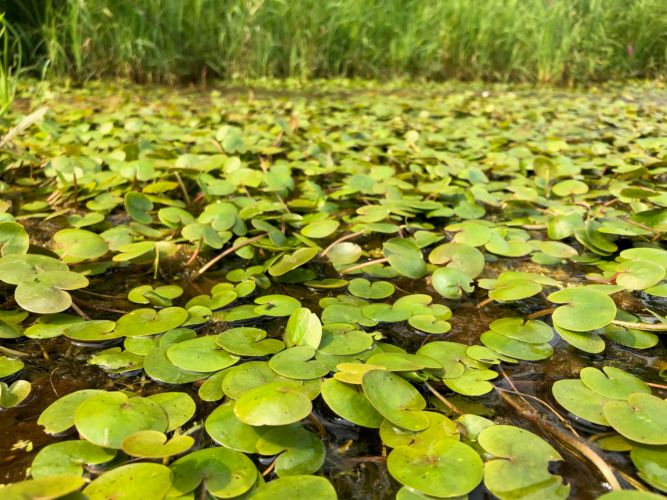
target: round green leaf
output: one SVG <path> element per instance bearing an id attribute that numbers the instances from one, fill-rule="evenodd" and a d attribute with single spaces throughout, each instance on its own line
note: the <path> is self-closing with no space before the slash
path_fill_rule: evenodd
<path id="1" fill-rule="evenodd" d="M 383 370 L 373 370 L 364 375 L 362 383 L 364 394 L 374 408 L 383 416 L 394 424 L 409 430 L 417 431 L 425 429 L 429 424 L 428 416 L 421 411 L 425 408 L 426 402 L 418 391 L 406 380 L 394 373 Z"/>
<path id="2" fill-rule="evenodd" d="M 323 399 L 332 410 L 341 417 L 357 425 L 364 427 L 375 428 L 379 428 L 384 418 L 383 416 L 376 411 L 365 396 L 363 392 L 359 390 L 357 386 L 344 383 L 334 378 L 331 378 L 324 381 L 321 388 Z"/>
<path id="3" fill-rule="evenodd" d="M 76 263 L 99 258 L 108 252 L 108 246 L 105 240 L 97 234 L 87 230 L 81 229 L 64 229 L 57 232 L 53 235 L 54 246 L 54 250 L 60 257 L 63 262 L 68 263 Z"/>
<path id="4" fill-rule="evenodd" d="M 165 332 L 169 330 L 177 328 L 186 321 L 188 314 L 186 310 L 180 307 L 168 307 L 159 311 L 149 308 L 144 308 L 136 309 L 118 319 L 115 331 L 117 335 L 127 337 L 152 335 Z"/>
<path id="5" fill-rule="evenodd" d="M 177 435 L 168 440 L 166 435 L 161 432 L 153 430 L 143 430 L 130 435 L 124 438 L 121 445 L 121 449 L 126 453 L 131 456 L 143 458 L 164 458 L 183 453 L 189 449 L 194 445 L 194 440 L 191 436 Z"/>
<path id="6" fill-rule="evenodd" d="M 402 446 L 393 450 L 388 457 L 387 467 L 391 475 L 402 484 L 429 495 L 440 497 L 454 497 L 466 495 L 470 492 L 481 482 L 483 474 L 483 466 L 481 458 L 471 447 L 454 439 L 443 439 L 434 443 L 426 449 L 420 447 Z"/>
<path id="7" fill-rule="evenodd" d="M 83 465 L 95 465 L 108 462 L 116 456 L 116 451 L 107 449 L 83 440 L 76 440 L 53 443 L 41 449 L 34 459 L 31 466 L 31 475 L 35 478 L 47 477 L 61 474 L 82 476 L 84 471 Z"/>
<path id="8" fill-rule="evenodd" d="M 628 439 L 644 444 L 655 445 L 667 445 L 667 402 L 653 395 L 642 393 L 635 393 L 630 395 L 626 401 L 608 401 L 603 408 L 604 416 L 612 428 Z"/>
<path id="9" fill-rule="evenodd" d="M 277 339 L 266 339 L 267 332 L 258 328 L 242 327 L 230 329 L 220 333 L 217 339 L 217 343 L 227 351 L 232 354 L 240 356 L 263 356 L 277 353 L 285 348 L 285 344 L 281 341 Z"/>
<path id="10" fill-rule="evenodd" d="M 247 424 L 255 426 L 264 425 L 285 425 L 296 422 L 304 418 L 311 412 L 312 406 L 311 401 L 305 393 L 303 386 L 295 382 L 285 380 L 271 382 L 248 390 L 237 400 L 234 411 L 239 420 Z"/>
<path id="11" fill-rule="evenodd" d="M 219 346 L 217 342 L 218 336 L 204 336 L 201 337 L 177 343 L 169 347 L 166 352 L 167 357 L 173 364 L 182 369 L 186 370 L 206 373 L 221 370 L 235 364 L 241 358 L 230 354 Z"/>
<path id="12" fill-rule="evenodd" d="M 280 478 L 269 482 L 259 488 L 253 495 L 253 500 L 274 500 L 277 498 L 295 498 L 325 500 L 336 500 L 337 496 L 333 487 L 327 479 L 318 476 L 299 475 Z"/>
<path id="13" fill-rule="evenodd" d="M 555 303 L 568 305 L 558 307 L 551 316 L 555 325 L 576 332 L 583 332 L 601 328 L 609 324 L 616 316 L 616 306 L 614 302 L 607 294 L 591 288 L 577 287 L 557 291 L 548 296 L 548 300 Z"/>
<path id="14" fill-rule="evenodd" d="M 241 453 L 221 447 L 215 447 L 195 451 L 179 459 L 170 466 L 173 476 L 173 486 L 172 493 L 184 495 L 193 491 L 204 481 L 206 489 L 212 495 L 222 498 L 231 498 L 241 495 L 250 489 L 256 482 L 258 472 L 251 460 Z"/>
<path id="15" fill-rule="evenodd" d="M 126 394 L 119 392 L 103 392 L 86 399 L 76 408 L 74 420 L 77 430 L 84 438 L 93 443 L 108 448 L 119 449 L 125 437 L 142 430 L 154 430 L 162 432 L 166 430 L 168 425 L 167 415 L 158 404 L 146 398 L 135 397 L 130 399 Z"/>
<path id="16" fill-rule="evenodd" d="M 92 500 L 112 498 L 116 500 L 128 500 L 140 498 L 164 498 L 171 489 L 171 472 L 169 468 L 163 465 L 155 463 L 134 463 L 121 466 L 106 472 L 93 481 L 83 490 L 83 494 Z"/>

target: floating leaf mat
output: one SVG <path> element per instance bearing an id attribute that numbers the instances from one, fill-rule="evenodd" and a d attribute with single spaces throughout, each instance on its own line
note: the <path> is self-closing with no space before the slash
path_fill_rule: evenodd
<path id="1" fill-rule="evenodd" d="M 245 498 L 472 498 L 649 500 L 667 492 L 667 365 L 663 338 L 667 330 L 667 138 L 666 91 L 658 84 L 571 91 L 467 85 L 381 86 L 340 81 L 301 87 L 294 83 L 198 91 L 91 84 L 82 88 L 25 87 L 13 113 L 1 119 L 7 135 L 0 143 L 0 436 L 2 499 L 37 498 Z"/>

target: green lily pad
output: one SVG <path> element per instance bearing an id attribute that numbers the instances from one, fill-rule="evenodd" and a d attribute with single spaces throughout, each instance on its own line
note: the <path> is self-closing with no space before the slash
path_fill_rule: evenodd
<path id="1" fill-rule="evenodd" d="M 161 432 L 153 430 L 143 430 L 130 435 L 124 438 L 121 445 L 121 449 L 126 453 L 131 456 L 143 458 L 164 458 L 180 454 L 190 449 L 194 444 L 194 440 L 191 436 L 179 435 L 175 436 L 168 440 L 167 436 Z"/>
<path id="2" fill-rule="evenodd" d="M 327 258 L 335 265 L 340 266 L 352 264 L 359 259 L 363 252 L 362 248 L 357 244 L 350 242 L 341 242 L 332 246 L 327 254 Z"/>
<path id="3" fill-rule="evenodd" d="M 62 497 L 75 492 L 81 488 L 85 483 L 82 477 L 75 475 L 52 475 L 52 476 L 37 478 L 23 481 L 4 486 L 0 490 L 4 498 L 13 500 L 34 499 L 38 498 L 42 499 L 53 499 Z"/>
<path id="4" fill-rule="evenodd" d="M 324 381 L 321 388 L 323 399 L 334 412 L 341 417 L 357 425 L 370 428 L 379 428 L 382 423 L 384 418 L 369 402 L 362 391 L 356 386 L 348 384 L 332 378 Z"/>
<path id="5" fill-rule="evenodd" d="M 275 462 L 275 471 L 279 477 L 309 474 L 313 473 L 320 469 L 324 462 L 326 455 L 326 448 L 319 437 L 300 426 L 294 424 L 292 425 L 270 429 L 261 436 L 256 444 L 257 452 L 262 455 L 278 455 Z"/>
<path id="6" fill-rule="evenodd" d="M 659 338 L 656 334 L 649 332 L 632 329 L 628 329 L 611 324 L 603 328 L 602 335 L 616 343 L 624 346 L 639 349 L 647 349 L 655 346 L 659 343 Z"/>
<path id="7" fill-rule="evenodd" d="M 66 431 L 74 426 L 74 418 L 75 412 L 79 405 L 88 399 L 96 395 L 104 394 L 104 391 L 92 389 L 84 389 L 65 395 L 54 402 L 43 411 L 38 419 L 37 423 L 44 427 L 44 431 L 50 434 L 58 434 Z"/>
<path id="8" fill-rule="evenodd" d="M 125 373 L 143 368 L 143 363 L 144 357 L 128 351 L 124 351 L 119 347 L 115 347 L 100 351 L 88 358 L 88 364 L 97 366 L 109 373 Z"/>
<path id="9" fill-rule="evenodd" d="M 433 274 L 431 280 L 433 286 L 437 292 L 445 298 L 456 299 L 462 297 L 464 293 L 472 293 L 474 289 L 471 278 L 464 272 L 458 269 L 452 267 L 438 268 Z"/>
<path id="10" fill-rule="evenodd" d="M 467 368 L 463 374 L 457 377 L 442 379 L 446 386 L 457 393 L 468 396 L 481 396 L 493 390 L 493 385 L 487 381 L 497 378 L 498 375 L 495 371 L 486 369 L 473 369 Z"/>
<path id="11" fill-rule="evenodd" d="M 75 440 L 53 443 L 41 449 L 34 459 L 31 466 L 31 475 L 35 478 L 39 478 L 65 474 L 69 475 L 82 476 L 84 472 L 84 465 L 93 465 L 102 464 L 111 461 L 116 455 L 117 451 L 107 449 L 83 440 Z"/>
<path id="12" fill-rule="evenodd" d="M 424 412 L 430 420 L 430 425 L 424 430 L 415 432 L 403 429 L 392 424 L 388 420 L 384 420 L 380 428 L 380 436 L 384 445 L 393 448 L 404 446 L 427 449 L 437 442 L 443 439 L 459 439 L 459 433 L 456 424 L 446 416 L 433 412 Z"/>
<path id="13" fill-rule="evenodd" d="M 194 491 L 203 481 L 207 491 L 212 495 L 222 498 L 231 498 L 241 495 L 249 490 L 256 482 L 258 472 L 251 460 L 241 453 L 221 447 L 215 447 L 195 451 L 175 461 L 170 467 L 173 474 L 173 488 L 169 494 L 175 496 L 184 495 Z"/>
<path id="14" fill-rule="evenodd" d="M 173 364 L 182 369 L 192 371 L 208 373 L 224 369 L 236 363 L 240 358 L 229 353 L 219 346 L 217 336 L 204 336 L 198 338 L 187 340 L 171 345 L 166 352 L 167 357 Z"/>
<path id="15" fill-rule="evenodd" d="M 457 269 L 472 279 L 478 276 L 483 271 L 485 264 L 484 256 L 478 249 L 468 244 L 463 243 L 449 242 L 441 245 L 433 249 L 428 257 L 429 262 L 438 265 L 446 264 L 446 268 Z"/>
<path id="16" fill-rule="evenodd" d="M 29 381 L 23 380 L 18 380 L 8 386 L 5 382 L 0 382 L 0 408 L 12 408 L 21 404 L 30 394 L 32 387 Z"/>
<path id="17" fill-rule="evenodd" d="M 6 356 L 0 355 L 0 378 L 4 378 L 12 375 L 18 372 L 24 367 L 24 363 L 20 359 L 12 358 Z"/>
<path id="18" fill-rule="evenodd" d="M 101 499 L 112 498 L 120 500 L 128 500 L 138 498 L 164 498 L 170 490 L 172 485 L 171 470 L 164 465 L 153 463 L 132 463 L 115 468 L 103 474 L 90 483 L 82 492 L 90 499 Z"/>
<path id="19" fill-rule="evenodd" d="M 314 248 L 301 248 L 290 254 L 285 254 L 268 269 L 269 275 L 276 277 L 281 276 L 305 264 L 314 258 L 318 254 L 318 249 Z"/>
<path id="20" fill-rule="evenodd" d="M 338 355 L 340 356 L 357 354 L 370 349 L 373 344 L 373 337 L 364 331 L 355 329 L 337 332 L 326 329 L 323 334 L 321 343 L 317 351 L 326 354 Z"/>
<path id="21" fill-rule="evenodd" d="M 230 399 L 238 399 L 246 392 L 250 390 L 276 380 L 282 380 L 283 378 L 277 375 L 269 366 L 268 361 L 249 361 L 237 366 L 230 368 L 222 381 L 222 390 Z"/>
<path id="22" fill-rule="evenodd" d="M 144 370 L 149 377 L 160 382 L 174 384 L 191 383 L 206 378 L 207 373 L 193 372 L 181 369 L 172 363 L 166 355 L 170 345 L 161 345 L 152 349 L 146 356 L 144 360 Z"/>
<path id="23" fill-rule="evenodd" d="M 329 219 L 325 220 L 313 222 L 307 225 L 301 229 L 301 234 L 307 237 L 316 239 L 323 238 L 329 236 L 336 231 L 340 224 L 339 222 L 334 220 Z"/>
<path id="24" fill-rule="evenodd" d="M 168 422 L 166 432 L 171 432 L 181 427 L 189 421 L 195 413 L 196 409 L 196 405 L 193 399 L 187 393 L 179 392 L 160 392 L 146 397 L 160 406 L 167 416 Z"/>
<path id="25" fill-rule="evenodd" d="M 144 224 L 149 224 L 152 222 L 152 218 L 149 213 L 153 208 L 153 204 L 147 196 L 136 192 L 127 192 L 124 198 L 125 209 L 130 217 L 137 222 Z"/>
<path id="26" fill-rule="evenodd" d="M 667 445 L 667 402 L 653 395 L 642 393 L 634 393 L 629 396 L 626 401 L 609 401 L 604 404 L 603 410 L 604 416 L 611 427 L 625 437 L 633 441 L 650 445 Z"/>
<path id="27" fill-rule="evenodd" d="M 381 299 L 389 297 L 394 293 L 395 289 L 391 283 L 382 281 L 371 282 L 363 278 L 354 278 L 348 285 L 348 289 L 351 294 L 358 297 L 369 299 Z"/>
<path id="28" fill-rule="evenodd" d="M 618 274 L 615 280 L 616 283 L 630 290 L 643 290 L 655 286 L 664 279 L 666 272 L 665 268 L 656 262 L 644 260 L 631 260 L 620 263 L 616 269 Z"/>
<path id="29" fill-rule="evenodd" d="M 489 325 L 489 329 L 508 338 L 532 344 L 541 344 L 551 341 L 554 335 L 551 327 L 542 321 L 536 320 L 530 320 L 524 321 L 523 318 L 515 317 L 505 317 L 494 321 Z"/>
<path id="30" fill-rule="evenodd" d="M 494 331 L 486 331 L 480 337 L 480 341 L 487 347 L 494 350 L 503 355 L 518 359 L 529 361 L 537 361 L 547 359 L 552 355 L 554 351 L 552 346 L 547 343 L 529 343 L 514 339 L 498 333 Z"/>
<path id="31" fill-rule="evenodd" d="M 22 282 L 36 277 L 41 274 L 53 272 L 68 272 L 68 266 L 64 263 L 56 259 L 44 255 L 32 254 L 21 255 L 11 254 L 0 257 L 0 280 L 6 283 L 17 285 Z"/>
<path id="32" fill-rule="evenodd" d="M 128 293 L 128 300 L 135 303 L 142 304 L 148 304 L 150 303 L 159 306 L 171 306 L 172 300 L 182 295 L 183 290 L 180 286 L 174 285 L 169 285 L 159 286 L 154 288 L 150 285 L 143 285 L 131 289 Z"/>
<path id="33" fill-rule="evenodd" d="M 198 397 L 203 401 L 209 402 L 218 401 L 224 397 L 224 393 L 222 389 L 222 382 L 227 375 L 231 368 L 230 369 L 222 370 L 213 374 L 202 383 L 198 390 Z"/>
<path id="34" fill-rule="evenodd" d="M 557 402 L 572 414 L 589 421 L 601 425 L 609 425 L 603 411 L 604 405 L 610 400 L 602 395 L 588 388 L 581 380 L 571 379 L 563 379 L 555 382 L 552 387 L 552 392 Z"/>
<path id="35" fill-rule="evenodd" d="M 230 329 L 220 333 L 216 340 L 218 344 L 231 354 L 239 356 L 263 356 L 277 353 L 285 348 L 285 344 L 281 341 L 277 339 L 266 339 L 267 332 L 258 328 L 242 327 Z"/>
<path id="36" fill-rule="evenodd" d="M 370 364 L 367 362 L 363 363 L 359 362 L 343 362 L 337 364 L 335 368 L 338 370 L 334 375 L 334 379 L 350 384 L 361 385 L 363 380 L 363 376 L 369 371 L 379 369 L 386 369 L 382 366 Z"/>
<path id="37" fill-rule="evenodd" d="M 336 500 L 337 496 L 335 490 L 329 481 L 323 477 L 306 475 L 297 475 L 280 478 L 269 482 L 259 488 L 253 495 L 253 500 L 275 500 L 275 498 L 305 498 L 321 500 Z"/>
<path id="38" fill-rule="evenodd" d="M 602 292 L 591 288 L 578 287 L 561 290 L 553 293 L 548 296 L 549 301 L 560 304 L 567 304 L 556 309 L 552 315 L 553 320 L 555 325 L 575 332 L 584 332 L 607 326 L 615 317 L 617 312 L 615 303 L 609 296 Z"/>
<path id="39" fill-rule="evenodd" d="M 63 332 L 66 337 L 76 341 L 87 342 L 99 342 L 119 338 L 119 336 L 115 330 L 116 323 L 109 320 L 89 320 L 81 322 L 75 322 L 66 327 Z"/>
<path id="40" fill-rule="evenodd" d="M 407 239 L 393 238 L 383 242 L 383 248 L 384 254 L 392 268 L 402 275 L 414 279 L 419 279 L 425 274 L 426 268 L 420 248 L 415 242 Z"/>
<path id="41" fill-rule="evenodd" d="M 292 347 L 301 345 L 310 346 L 316 349 L 319 347 L 322 335 L 322 326 L 319 317 L 307 308 L 300 307 L 291 313 L 286 326 L 284 334 L 284 342 L 287 347 Z"/>
<path id="42" fill-rule="evenodd" d="M 598 496 L 598 500 L 656 500 L 664 498 L 663 496 L 652 493 L 647 491 L 629 490 L 621 490 L 607 493 L 599 497 Z"/>
<path id="43" fill-rule="evenodd" d="M 522 279 L 517 279 L 515 280 L 498 280 L 489 293 L 489 297 L 494 300 L 501 301 L 512 301 L 521 300 L 538 294 L 542 289 L 542 284 L 535 281 Z"/>
<path id="44" fill-rule="evenodd" d="M 71 296 L 65 291 L 79 289 L 88 286 L 88 280 L 84 275 L 69 271 L 46 271 L 35 276 L 23 278 L 15 290 L 15 299 L 18 305 L 30 312 L 45 314 L 62 312 L 71 306 L 72 302 Z"/>
<path id="45" fill-rule="evenodd" d="M 256 444 L 260 437 L 266 432 L 268 428 L 252 426 L 241 421 L 237 418 L 234 412 L 235 402 L 230 402 L 219 406 L 206 418 L 205 427 L 206 431 L 215 442 L 227 448 L 244 453 L 257 453 Z"/>
<path id="46" fill-rule="evenodd" d="M 631 459 L 633 463 L 638 470 L 638 475 L 647 483 L 653 487 L 663 492 L 667 492 L 667 446 L 650 446 L 633 444 L 630 454 Z"/>
<path id="47" fill-rule="evenodd" d="M 548 468 L 551 461 L 563 460 L 559 453 L 545 441 L 529 431 L 508 425 L 495 425 L 481 431 L 477 440 L 480 446 L 495 458 L 486 462 L 484 469 L 484 484 L 493 494 L 502 498 L 510 498 L 514 491 L 518 493 L 524 490 L 558 478 L 550 473 Z M 569 486 L 562 485 L 556 491 L 552 491 L 548 498 L 567 498 L 569 491 Z"/>
<path id="48" fill-rule="evenodd" d="M 389 371 L 416 371 L 424 369 L 436 370 L 441 370 L 443 367 L 439 362 L 429 357 L 422 354 L 412 354 L 396 352 L 384 352 L 373 355 L 366 360 L 367 364 L 380 366 Z"/>
<path id="49" fill-rule="evenodd" d="M 56 314 L 40 316 L 34 324 L 24 330 L 24 336 L 35 339 L 43 339 L 54 338 L 64 334 L 65 329 L 74 324 L 84 322 L 83 318 L 65 313 L 56 313 Z"/>
<path id="50" fill-rule="evenodd" d="M 422 396 L 409 382 L 398 375 L 384 370 L 373 370 L 364 375 L 362 383 L 364 394 L 374 408 L 383 416 L 394 424 L 409 430 L 417 431 L 425 429 L 429 424 L 429 419 L 421 410 L 425 409 L 426 403 Z"/>
<path id="51" fill-rule="evenodd" d="M 576 348 L 582 351 L 594 354 L 600 353 L 606 348 L 606 344 L 601 336 L 595 333 L 589 332 L 576 332 L 565 329 L 555 324 L 555 330 L 564 341 Z"/>
<path id="52" fill-rule="evenodd" d="M 303 386 L 295 382 L 286 380 L 282 381 L 273 381 L 247 391 L 237 400 L 234 411 L 239 420 L 247 424 L 255 426 L 264 425 L 287 425 L 298 421 L 304 418 L 311 412 L 312 406 L 311 401 L 305 393 Z"/>
<path id="53" fill-rule="evenodd" d="M 392 305 L 383 303 L 374 303 L 364 306 L 362 309 L 362 314 L 369 319 L 378 322 L 382 322 L 393 323 L 408 320 L 411 315 L 409 308 L 394 308 Z"/>
<path id="54" fill-rule="evenodd" d="M 322 314 L 321 319 L 323 324 L 338 323 L 348 323 L 357 324 L 362 326 L 371 327 L 377 325 L 378 322 L 364 315 L 362 310 L 359 306 L 343 304 L 334 304 L 325 308 Z"/>
<path id="55" fill-rule="evenodd" d="M 402 484 L 429 495 L 440 497 L 454 497 L 466 495 L 470 492 L 481 482 L 483 474 L 483 466 L 481 458 L 471 447 L 454 439 L 443 439 L 434 443 L 426 449 L 422 447 L 401 446 L 393 450 L 388 457 L 387 467 L 391 475 Z"/>
<path id="56" fill-rule="evenodd" d="M 641 379 L 615 367 L 609 366 L 604 366 L 602 370 L 592 367 L 586 367 L 581 370 L 579 374 L 582 383 L 590 389 L 609 399 L 613 399 L 626 400 L 632 393 L 642 393 L 651 394 L 651 389 Z"/>
<path id="57" fill-rule="evenodd" d="M 443 334 L 447 332 L 451 329 L 451 324 L 446 321 L 431 314 L 418 314 L 410 316 L 408 322 L 412 327 L 424 332 L 432 334 Z"/>
<path id="58" fill-rule="evenodd" d="M 468 346 L 453 342 L 436 341 L 428 343 L 421 347 L 416 353 L 425 355 L 438 361 L 444 368 L 443 378 L 456 378 L 462 376 L 465 370 L 465 366 L 464 362 L 468 359 L 466 352 Z"/>
<path id="59" fill-rule="evenodd" d="M 87 230 L 81 229 L 64 229 L 57 232 L 53 235 L 54 246 L 54 250 L 60 257 L 63 262 L 70 264 L 96 259 L 102 256 L 108 252 L 108 246 L 105 240 L 97 234 Z"/>
<path id="60" fill-rule="evenodd" d="M 277 294 L 261 296 L 255 299 L 255 304 L 258 304 L 254 309 L 257 314 L 275 317 L 289 316 L 302 305 L 300 303 L 297 299 L 284 295 Z"/>
<path id="61" fill-rule="evenodd" d="M 0 222 L 0 254 L 1 256 L 16 254 L 21 255 L 27 253 L 29 246 L 29 238 L 23 226 L 15 222 L 7 221 L 5 222 Z"/>
<path id="62" fill-rule="evenodd" d="M 115 331 L 117 335 L 127 337 L 152 335 L 165 332 L 169 330 L 177 328 L 186 321 L 188 314 L 186 310 L 180 307 L 168 307 L 159 311 L 149 308 L 144 308 L 136 309 L 118 319 Z"/>
<path id="63" fill-rule="evenodd" d="M 278 374 L 286 378 L 303 380 L 319 378 L 329 373 L 329 369 L 320 364 L 317 360 L 313 359 L 315 355 L 315 349 L 310 346 L 303 345 L 289 348 L 273 356 L 269 362 L 269 366 Z"/>
<path id="64" fill-rule="evenodd" d="M 119 449 L 125 437 L 142 430 L 153 430 L 162 432 L 166 430 L 168 425 L 167 415 L 158 404 L 146 398 L 135 397 L 129 398 L 126 394 L 119 392 L 103 392 L 86 399 L 76 407 L 74 421 L 78 432 L 86 439 L 94 444 L 108 448 Z"/>

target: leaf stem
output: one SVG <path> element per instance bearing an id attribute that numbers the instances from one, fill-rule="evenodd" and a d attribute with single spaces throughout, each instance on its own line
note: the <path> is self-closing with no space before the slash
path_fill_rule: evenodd
<path id="1" fill-rule="evenodd" d="M 537 311 L 527 316 L 526 315 L 526 320 L 530 320 L 549 315 L 553 313 L 556 309 L 556 307 L 550 307 L 552 308 L 548 308 Z"/>
<path id="2" fill-rule="evenodd" d="M 243 242 L 237 243 L 209 261 L 197 271 L 197 275 L 201 275 L 209 269 L 219 261 L 230 254 L 235 252 L 241 248 L 250 244 L 266 236 L 267 236 L 266 232 L 261 234 L 245 240 Z"/>
<path id="3" fill-rule="evenodd" d="M 364 262 L 350 267 L 340 271 L 340 274 L 345 274 L 377 264 L 388 262 L 388 257 L 383 257 L 385 258 L 381 258 L 369 261 Z"/>
<path id="4" fill-rule="evenodd" d="M 667 331 L 667 325 L 658 323 L 656 324 L 629 322 L 618 320 L 612 320 L 611 323 L 612 324 L 626 328 L 631 329 L 646 331 L 655 331 L 662 332 Z"/>
<path id="5" fill-rule="evenodd" d="M 336 245 L 343 242 L 348 240 L 353 239 L 362 235 L 367 231 L 362 230 L 357 232 L 346 235 L 339 238 L 333 242 L 323 250 L 320 254 L 321 257 L 325 257 L 330 250 Z"/>
<path id="6" fill-rule="evenodd" d="M 449 401 L 432 386 L 427 382 L 425 382 L 426 387 L 444 404 L 453 412 L 458 415 L 462 415 L 464 413 L 459 408 Z"/>

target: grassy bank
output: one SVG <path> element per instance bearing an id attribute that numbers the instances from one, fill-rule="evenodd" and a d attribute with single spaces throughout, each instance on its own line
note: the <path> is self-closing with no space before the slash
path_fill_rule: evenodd
<path id="1" fill-rule="evenodd" d="M 414 77 L 432 79 L 473 79 L 561 83 L 627 78 L 651 78 L 663 76 L 667 65 L 667 4 L 662 0 L 445 0 L 263 0 L 65 0 L 9 0 L 8 17 L 21 34 L 26 63 L 53 75 L 86 78 L 122 76 L 139 81 L 165 82 L 200 78 L 203 73 L 225 78 L 266 77 L 291 77 L 304 78 L 348 76 L 370 78 Z"/>

